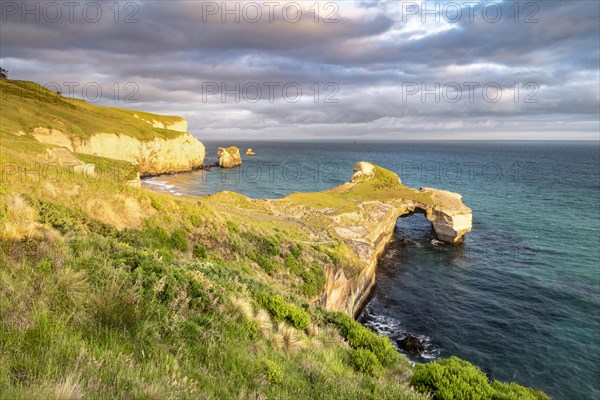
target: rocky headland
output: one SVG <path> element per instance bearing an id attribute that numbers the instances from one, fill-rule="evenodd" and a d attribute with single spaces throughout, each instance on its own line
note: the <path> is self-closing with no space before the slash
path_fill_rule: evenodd
<path id="1" fill-rule="evenodd" d="M 268 201 L 273 212 L 283 214 L 300 222 L 311 231 L 311 236 L 317 241 L 342 241 L 349 247 L 351 255 L 345 268 L 334 266 L 328 270 L 325 288 L 319 303 L 329 310 L 344 311 L 351 315 L 356 315 L 364 304 L 375 282 L 375 274 L 378 260 L 391 240 L 398 217 L 415 213 L 424 213 L 431 222 L 439 240 L 451 244 L 459 244 L 472 227 L 472 210 L 464 205 L 459 194 L 430 188 L 413 189 L 403 185 L 397 174 L 367 162 L 358 162 L 354 168 L 354 174 L 349 182 L 328 191 L 316 193 L 296 193 L 279 200 Z"/>

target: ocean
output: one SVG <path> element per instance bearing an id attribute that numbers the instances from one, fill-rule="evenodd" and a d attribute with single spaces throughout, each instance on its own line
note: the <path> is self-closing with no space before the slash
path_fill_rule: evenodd
<path id="1" fill-rule="evenodd" d="M 473 230 L 459 247 L 438 242 L 428 221 L 421 214 L 399 219 L 392 242 L 380 261 L 376 286 L 358 321 L 396 341 L 408 334 L 419 336 L 426 344 L 425 352 L 411 361 L 423 362 L 454 355 L 476 364 L 492 378 L 540 388 L 557 399 L 600 399 L 600 167 L 600 147 L 598 142 L 284 142 L 207 141 L 207 161 L 215 161 L 217 146 L 237 145 L 243 152 L 251 147 L 258 155 L 244 158 L 244 166 L 231 170 L 199 171 L 144 179 L 144 186 L 178 195 L 201 196 L 224 190 L 237 192 L 255 198 L 278 198 L 297 191 L 318 191 L 331 188 L 349 180 L 356 161 L 369 161 L 398 173 L 404 184 L 415 188 L 426 186 L 458 192 L 473 211 Z"/>

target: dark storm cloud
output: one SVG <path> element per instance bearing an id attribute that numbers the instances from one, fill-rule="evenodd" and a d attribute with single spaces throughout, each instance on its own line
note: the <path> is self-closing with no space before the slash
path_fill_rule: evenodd
<path id="1" fill-rule="evenodd" d="M 519 14 L 515 17 L 515 2 L 483 2 L 473 8 L 472 22 L 464 6 L 460 20 L 450 23 L 442 15 L 437 22 L 428 14 L 424 24 L 415 8 L 423 2 L 338 2 L 339 10 L 322 1 L 317 24 L 308 3 L 302 3 L 302 19 L 293 23 L 281 11 L 293 2 L 281 2 L 271 16 L 262 2 L 257 2 L 264 15 L 252 24 L 241 15 L 238 24 L 230 13 L 223 24 L 221 2 L 173 1 L 120 2 L 116 15 L 114 2 L 78 2 L 72 23 L 63 6 L 63 19 L 54 23 L 42 12 L 49 2 L 28 2 L 29 10 L 40 8 L 39 23 L 34 14 L 23 15 L 23 2 L 3 2 L 0 30 L 0 61 L 11 77 L 46 82 L 99 82 L 104 89 L 116 81 L 121 85 L 135 82 L 137 104 L 123 103 L 118 106 L 182 115 L 190 120 L 191 132 L 202 135 L 296 135 L 339 136 L 379 134 L 412 137 L 417 132 L 445 132 L 451 137 L 464 138 L 483 130 L 491 137 L 523 137 L 522 131 L 533 137 L 559 138 L 556 127 L 563 126 L 566 138 L 576 132 L 579 137 L 598 138 L 599 76 L 599 31 L 600 11 L 597 3 L 588 1 L 561 2 L 557 1 L 519 2 Z M 273 98 L 252 102 L 229 95 L 222 101 L 220 89 L 275 81 L 280 86 L 296 82 L 303 91 L 300 101 L 292 102 L 278 89 Z M 331 91 L 324 89 L 330 81 L 336 84 L 335 103 L 324 103 Z M 454 103 L 446 97 L 456 95 L 454 85 L 448 90 L 448 83 L 461 87 L 462 98 Z M 104 90 L 101 103 L 114 106 L 110 91 Z M 228 7 L 244 10 L 250 2 L 228 2 Z M 449 2 L 428 2 L 426 7 L 443 9 Z M 440 89 L 422 98 L 421 89 L 434 88 L 437 81 Z M 333 11 L 338 23 L 324 23 L 323 19 Z M 212 83 L 219 86 L 218 92 L 203 93 Z M 473 91 L 464 86 L 467 81 L 480 83 Z M 91 23 L 99 4 L 102 17 Z M 490 22 L 493 16 L 498 9 L 502 16 L 497 22 Z M 406 91 L 418 87 L 420 92 L 408 95 Z M 493 86 L 484 94 L 481 89 L 485 84 Z M 500 98 L 494 96 L 501 87 Z"/>

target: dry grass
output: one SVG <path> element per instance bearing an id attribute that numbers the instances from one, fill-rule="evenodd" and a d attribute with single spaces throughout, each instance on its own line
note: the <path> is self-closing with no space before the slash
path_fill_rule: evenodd
<path id="1" fill-rule="evenodd" d="M 263 335 L 267 337 L 273 334 L 273 322 L 269 314 L 265 310 L 261 308 L 257 312 L 253 319 L 257 325 L 258 329 Z"/>
<path id="2" fill-rule="evenodd" d="M 301 332 L 294 328 L 287 325 L 283 323 L 279 323 L 277 328 L 277 332 L 273 336 L 274 342 L 276 346 L 287 351 L 292 354 L 297 353 L 306 347 L 306 345 L 303 340 L 303 336 Z"/>
<path id="3" fill-rule="evenodd" d="M 40 229 L 41 225 L 37 222 L 37 213 L 22 197 L 16 194 L 7 194 L 3 199 L 2 233 L 1 234 L 4 239 L 15 240 L 22 240 L 26 238 L 32 238 L 40 235 Z"/>
<path id="4" fill-rule="evenodd" d="M 165 394 L 160 386 L 156 383 L 150 383 L 152 384 L 147 384 L 142 387 L 137 389 L 136 398 L 142 399 L 153 400 L 162 400 L 166 398 Z"/>
<path id="5" fill-rule="evenodd" d="M 70 303 L 74 305 L 82 305 L 89 293 L 89 287 L 85 273 L 68 268 L 64 268 L 57 272 L 57 288 L 65 297 L 69 299 Z"/>
<path id="6" fill-rule="evenodd" d="M 112 225 L 118 229 L 131 228 L 138 228 L 143 225 L 144 220 L 156 214 L 149 202 L 142 204 L 135 198 L 122 195 L 107 197 L 94 197 L 86 200 L 84 208 L 90 216 L 103 222 Z"/>
<path id="7" fill-rule="evenodd" d="M 72 375 L 68 375 L 55 386 L 54 396 L 55 400 L 78 400 L 82 399 L 83 395 L 82 390 L 77 378 Z"/>
<path id="8" fill-rule="evenodd" d="M 318 325 L 311 323 L 308 328 L 307 331 L 308 336 L 312 338 L 318 336 L 320 331 Z"/>
<path id="9" fill-rule="evenodd" d="M 240 298 L 236 298 L 232 300 L 232 304 L 235 310 L 245 318 L 249 320 L 253 320 L 254 315 L 253 310 L 251 305 L 247 300 Z"/>

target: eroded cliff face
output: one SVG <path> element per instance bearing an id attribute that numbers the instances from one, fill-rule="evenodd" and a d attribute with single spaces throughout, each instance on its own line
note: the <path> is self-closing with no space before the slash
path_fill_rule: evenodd
<path id="1" fill-rule="evenodd" d="M 150 140 L 144 141 L 125 135 L 110 133 L 103 133 L 92 135 L 88 140 L 69 136 L 58 130 L 39 127 L 34 129 L 33 134 L 36 139 L 41 142 L 66 148 L 73 152 L 93 155 L 132 162 L 138 165 L 142 175 L 151 175 L 167 173 L 188 171 L 203 165 L 205 154 L 205 147 L 201 142 L 188 133 L 184 133 L 172 139 L 155 138 Z M 183 125 L 174 128 L 183 129 Z"/>
<path id="2" fill-rule="evenodd" d="M 416 212 L 424 213 L 432 223 L 439 239 L 449 244 L 458 244 L 471 229 L 472 214 L 470 209 L 464 205 L 460 194 L 429 188 L 413 189 L 402 185 L 400 178 L 395 174 L 369 163 L 356 163 L 351 181 L 329 191 L 311 194 L 297 193 L 277 201 L 278 205 L 285 204 L 285 208 L 278 207 L 274 212 L 284 212 L 288 216 L 302 221 L 304 226 L 313 230 L 315 240 L 341 240 L 348 246 L 353 254 L 344 266 L 334 266 L 328 270 L 325 288 L 319 303 L 327 309 L 346 312 L 351 315 L 356 315 L 366 300 L 375 282 L 376 271 L 378 260 L 391 240 L 397 220 L 401 216 Z"/>
<path id="3" fill-rule="evenodd" d="M 348 242 L 354 250 L 358 260 L 357 269 L 331 268 L 327 273 L 327 279 L 321 303 L 326 309 L 346 312 L 350 315 L 356 315 L 366 301 L 375 282 L 377 264 L 379 259 L 392 239 L 397 219 L 409 211 L 406 207 L 396 202 L 389 203 L 377 201 L 373 201 L 359 205 L 360 210 L 350 215 L 341 215 L 335 218 L 334 229 L 337 234 Z"/>

